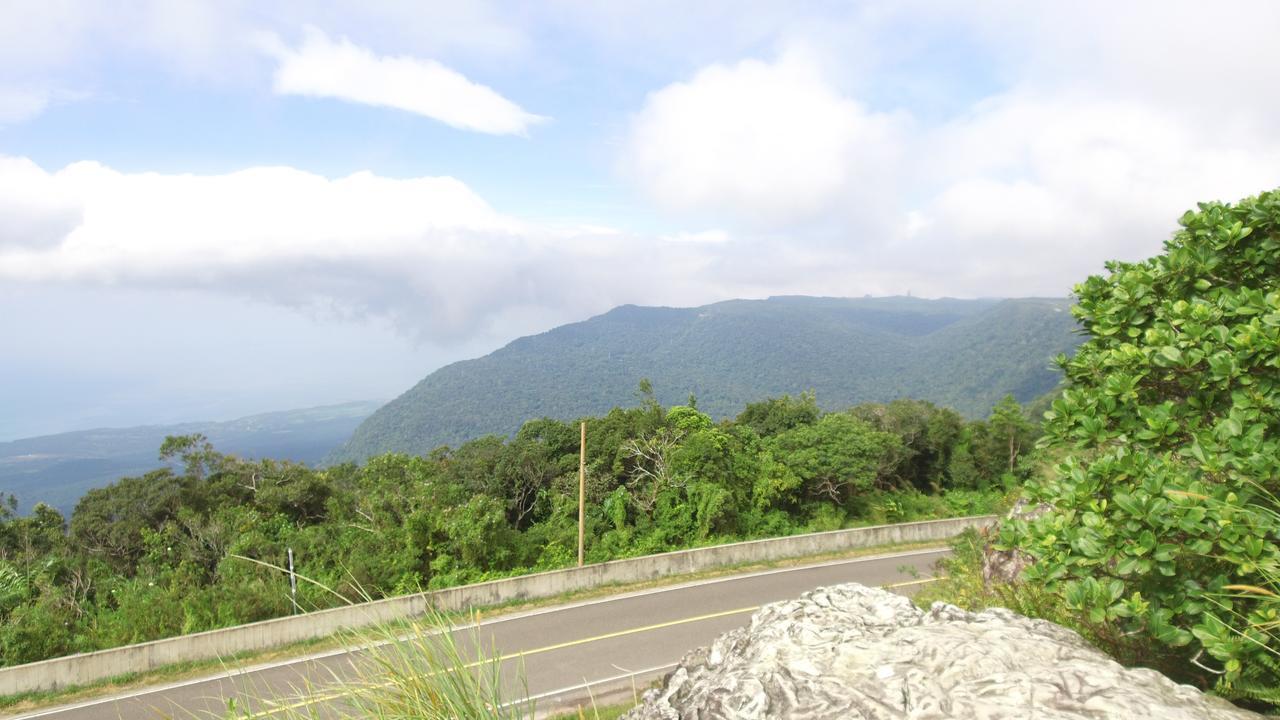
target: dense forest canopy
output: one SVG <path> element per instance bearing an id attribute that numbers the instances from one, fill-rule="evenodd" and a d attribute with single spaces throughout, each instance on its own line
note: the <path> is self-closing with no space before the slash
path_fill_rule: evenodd
<path id="1" fill-rule="evenodd" d="M 44 504 L 25 516 L 0 503 L 0 661 L 11 664 L 285 615 L 295 610 L 280 566 L 292 548 L 301 574 L 316 582 L 299 584 L 298 607 L 305 609 L 570 565 L 576 561 L 579 430 L 576 423 L 540 418 L 525 423 L 513 437 L 488 436 L 421 456 L 394 453 L 324 469 L 271 460 L 248 461 L 219 452 L 201 435 L 169 437 L 160 450 L 171 466 L 87 492 L 67 521 Z M 925 401 L 903 400 L 823 413 L 812 393 L 753 402 L 734 420 L 716 422 L 695 403 L 664 408 L 642 382 L 637 405 L 587 419 L 587 559 L 593 562 L 723 541 L 873 523 L 988 512 L 1006 489 L 1026 477 L 1020 451 L 1030 447 L 1037 432 L 1009 397 L 984 421 L 973 421 Z"/>
<path id="2" fill-rule="evenodd" d="M 387 451 L 425 453 L 442 444 L 454 445 L 487 434 L 511 434 L 532 416 L 566 419 L 607 412 L 609 408 L 629 403 L 639 378 L 650 377 L 664 405 L 677 404 L 691 393 L 700 398 L 700 409 L 716 419 L 734 417 L 750 401 L 813 389 L 826 410 L 911 396 L 954 409 L 966 417 L 981 417 L 1006 394 L 1025 404 L 1055 388 L 1062 376 L 1052 365 L 1054 355 L 1071 351 L 1080 339 L 1066 299 L 969 300 L 946 299 L 777 297 L 766 300 L 735 300 L 694 308 L 620 307 L 595 318 L 515 341 L 490 355 L 441 368 L 367 419 L 331 461 L 357 461 Z"/>

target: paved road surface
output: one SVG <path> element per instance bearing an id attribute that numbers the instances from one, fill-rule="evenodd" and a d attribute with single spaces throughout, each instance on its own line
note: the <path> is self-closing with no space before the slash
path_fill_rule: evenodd
<path id="1" fill-rule="evenodd" d="M 910 592 L 916 579 L 928 577 L 944 550 L 927 550 L 852 559 L 717 578 L 491 618 L 462 633 L 462 644 L 469 646 L 477 634 L 482 644 L 503 657 L 503 676 L 514 680 L 522 666 L 529 694 L 537 699 L 539 710 L 558 707 L 604 691 L 633 685 L 642 688 L 671 668 L 687 651 L 710 643 L 717 635 L 746 623 L 752 611 L 763 604 L 797 597 L 802 592 L 820 586 L 853 581 L 871 585 L 898 585 L 899 591 Z M 342 700 L 332 677 L 351 675 L 353 658 L 367 657 L 359 651 L 338 650 L 242 669 L 230 673 L 153 687 L 67 706 L 36 711 L 17 717 L 47 720 L 92 720 L 218 717 L 226 712 L 229 697 L 256 709 L 279 708 L 284 718 L 283 708 L 324 709 L 323 715 L 339 714 Z M 305 699 L 294 689 L 309 683 L 314 689 Z M 512 686 L 509 697 L 518 697 L 522 692 Z"/>

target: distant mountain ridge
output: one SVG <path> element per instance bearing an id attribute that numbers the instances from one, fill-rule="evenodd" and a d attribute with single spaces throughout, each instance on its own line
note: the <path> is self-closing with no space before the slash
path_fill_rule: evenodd
<path id="1" fill-rule="evenodd" d="M 387 451 L 423 453 L 490 433 L 511 434 L 526 420 L 543 416 L 569 419 L 635 403 L 639 379 L 649 378 L 661 403 L 682 403 L 693 393 L 700 408 L 716 417 L 736 416 L 747 402 L 814 389 L 820 405 L 829 408 L 907 397 L 929 400 L 974 417 L 983 416 L 1006 393 L 1026 402 L 1054 388 L 1060 376 L 1050 363 L 1055 354 L 1072 351 L 1081 339 L 1067 299 L 1041 298 L 1010 299 L 826 298 L 790 296 L 756 300 L 732 300 L 694 308 L 621 306 L 599 316 L 514 341 L 489 355 L 444 366 L 370 416 L 328 461 L 356 461 Z"/>
<path id="2" fill-rule="evenodd" d="M 349 437 L 360 422 L 383 404 L 372 400 L 343 404 L 259 414 L 223 422 L 192 422 L 178 424 L 85 430 L 0 442 L 0 491 L 16 495 L 24 512 L 39 501 L 50 505 L 68 515 L 84 491 L 107 484 L 123 476 L 138 475 L 159 467 L 158 448 L 166 435 L 205 434 L 219 451 L 248 458 L 271 457 L 315 464 Z"/>

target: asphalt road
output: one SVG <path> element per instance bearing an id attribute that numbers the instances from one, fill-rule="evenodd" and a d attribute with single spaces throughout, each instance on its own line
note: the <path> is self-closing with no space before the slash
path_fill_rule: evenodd
<path id="1" fill-rule="evenodd" d="M 539 710 L 570 706 L 579 700 L 634 686 L 642 688 L 669 670 L 688 650 L 707 645 L 720 634 L 745 624 L 759 605 L 793 598 L 815 587 L 846 582 L 895 587 L 909 593 L 947 551 L 939 549 L 867 557 L 723 577 L 490 618 L 457 633 L 465 652 L 478 640 L 489 655 L 502 657 L 502 676 L 508 684 L 507 697 L 534 696 Z M 276 710 L 274 717 L 288 718 L 286 710 L 317 711 L 324 716 L 343 715 L 344 695 L 335 678 L 350 677 L 358 665 L 387 647 L 332 651 L 129 692 L 70 705 L 34 711 L 17 717 L 50 720 L 90 720 L 223 717 L 231 700 L 243 709 Z"/>

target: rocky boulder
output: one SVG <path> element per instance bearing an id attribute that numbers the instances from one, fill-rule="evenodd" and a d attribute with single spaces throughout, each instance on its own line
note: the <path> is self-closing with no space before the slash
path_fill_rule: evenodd
<path id="1" fill-rule="evenodd" d="M 1261 717 L 1146 669 L 1126 669 L 1090 646 L 1076 633 L 1049 622 L 1029 619 L 999 608 L 974 614 L 940 602 L 923 611 L 903 597 L 854 583 L 811 591 L 797 600 L 765 606 L 754 615 L 749 626 L 720 636 L 711 647 L 688 654 L 660 689 L 647 691 L 642 705 L 624 716 L 628 720 L 693 720 L 773 718 L 814 720 L 827 718 L 912 719 L 971 718 L 990 720 L 1037 719 L 1161 718 L 1167 720 L 1230 720 Z"/>
<path id="2" fill-rule="evenodd" d="M 1029 554 L 1017 548 L 1002 550 L 996 548 L 994 540 L 999 534 L 1000 524 L 979 530 L 982 542 L 982 578 L 987 585 L 1009 583 L 1018 581 L 1026 567 L 1034 563 L 1034 558 Z M 1019 499 L 1005 516 L 1005 521 L 1016 519 L 1024 520 L 1029 522 L 1050 512 L 1052 507 L 1043 503 L 1032 505 L 1025 499 Z"/>

